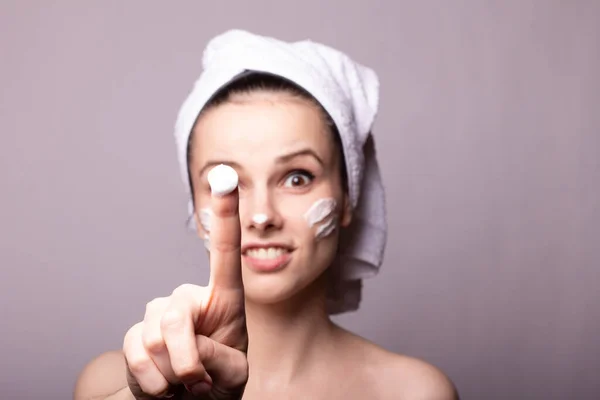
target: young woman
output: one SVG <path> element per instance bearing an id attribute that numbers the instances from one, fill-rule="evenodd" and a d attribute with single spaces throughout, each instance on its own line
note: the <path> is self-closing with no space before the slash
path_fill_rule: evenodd
<path id="1" fill-rule="evenodd" d="M 342 243 L 344 231 L 353 228 L 357 211 L 355 179 L 362 171 L 348 170 L 364 164 L 351 162 L 353 149 L 347 132 L 371 129 L 369 124 L 361 123 L 360 107 L 352 107 L 351 90 L 362 90 L 360 76 L 353 73 L 351 60 L 337 51 L 308 41 L 299 46 L 236 31 L 215 39 L 205 52 L 205 69 L 213 71 L 213 82 L 233 64 L 241 63 L 245 72 L 214 86 L 209 78 L 199 82 L 181 110 L 189 110 L 194 101 L 199 110 L 188 133 L 178 139 L 192 199 L 195 228 L 209 251 L 210 281 L 206 287 L 184 284 L 167 296 L 149 301 L 144 318 L 127 332 L 122 350 L 105 353 L 88 364 L 78 379 L 74 398 L 133 399 L 166 398 L 253 399 L 457 399 L 455 388 L 441 371 L 423 361 L 390 352 L 334 324 L 330 318 L 332 289 L 345 266 L 340 253 L 353 242 Z M 346 79 L 350 84 L 340 97 L 333 93 L 334 87 L 321 84 L 332 74 L 342 89 Z M 337 56 L 344 68 L 328 68 L 327 54 Z M 182 114 L 177 129 L 186 131 Z M 298 74 L 285 72 L 298 67 Z M 262 69 L 261 57 L 267 58 Z"/>

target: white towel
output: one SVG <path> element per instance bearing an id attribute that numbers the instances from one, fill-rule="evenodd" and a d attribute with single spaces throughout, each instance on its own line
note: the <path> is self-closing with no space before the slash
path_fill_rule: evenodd
<path id="1" fill-rule="evenodd" d="M 271 73 L 286 78 L 308 91 L 328 112 L 337 126 L 342 142 L 348 174 L 349 197 L 354 211 L 352 224 L 342 232 L 339 253 L 332 270 L 334 278 L 328 294 L 328 312 L 332 314 L 356 310 L 361 300 L 362 279 L 376 275 L 382 263 L 387 236 L 386 209 L 384 189 L 377 162 L 372 134 L 372 128 L 379 104 L 379 79 L 374 71 L 354 61 L 344 53 L 324 45 L 307 40 L 295 42 L 286 42 L 240 30 L 230 30 L 212 39 L 204 50 L 203 59 L 203 71 L 180 109 L 175 127 L 175 135 L 182 178 L 188 193 L 190 192 L 187 163 L 187 151 L 190 133 L 201 110 L 216 92 L 244 72 L 251 71 Z M 193 206 L 190 199 L 189 213 L 193 215 Z"/>

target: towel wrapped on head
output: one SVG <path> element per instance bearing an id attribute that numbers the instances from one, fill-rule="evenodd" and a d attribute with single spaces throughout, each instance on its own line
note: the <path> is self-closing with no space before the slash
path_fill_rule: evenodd
<path id="1" fill-rule="evenodd" d="M 287 79 L 311 94 L 321 105 L 335 123 L 341 139 L 347 172 L 349 197 L 353 211 L 353 220 L 349 227 L 341 231 L 339 251 L 330 271 L 331 279 L 328 295 L 328 313 L 333 314 L 356 310 L 361 300 L 362 279 L 376 275 L 382 263 L 387 236 L 385 193 L 376 157 L 372 129 L 379 103 L 379 79 L 374 71 L 354 61 L 344 53 L 324 45 L 307 40 L 295 42 L 286 42 L 240 30 L 231 30 L 215 37 L 208 44 L 203 53 L 203 71 L 179 111 L 175 127 L 175 136 L 182 179 L 190 197 L 189 216 L 194 214 L 189 177 L 187 154 L 190 135 L 199 113 L 216 93 L 239 77 L 250 72 L 268 73 Z"/>

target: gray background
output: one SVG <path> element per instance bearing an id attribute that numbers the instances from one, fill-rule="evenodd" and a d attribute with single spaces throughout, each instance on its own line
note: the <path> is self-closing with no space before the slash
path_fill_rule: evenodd
<path id="1" fill-rule="evenodd" d="M 596 399 L 600 397 L 600 290 L 600 223 L 600 112 L 600 2 L 594 1 L 264 1 L 95 1 L 1 1 L 0 191 L 0 323 L 2 327 L 0 397 L 8 399 L 69 399 L 78 372 L 94 355 L 120 346 L 126 329 L 143 317 L 145 303 L 184 282 L 207 283 L 207 265 L 202 243 L 185 230 L 186 202 L 178 174 L 172 130 L 177 110 L 200 71 L 201 50 L 209 38 L 232 27 L 291 40 L 310 38 L 342 49 L 377 70 L 382 81 L 381 109 L 376 128 L 377 146 L 388 193 L 390 234 L 386 260 L 379 276 L 366 283 L 362 310 L 336 319 L 346 326 L 389 349 L 423 358 L 442 368 L 456 383 L 464 399 Z"/>

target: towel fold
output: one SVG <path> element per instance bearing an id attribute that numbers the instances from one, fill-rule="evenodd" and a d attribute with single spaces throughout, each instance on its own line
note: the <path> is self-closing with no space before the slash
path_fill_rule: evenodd
<path id="1" fill-rule="evenodd" d="M 385 195 L 376 155 L 372 129 L 379 105 L 379 78 L 373 70 L 354 61 L 344 53 L 325 45 L 307 40 L 295 42 L 286 42 L 240 30 L 231 30 L 215 37 L 208 44 L 203 53 L 203 71 L 180 109 L 175 126 L 175 137 L 182 178 L 190 199 L 189 215 L 194 213 L 190 192 L 187 161 L 189 137 L 199 113 L 215 93 L 242 74 L 251 71 L 269 73 L 288 79 L 311 94 L 331 116 L 340 134 L 348 176 L 348 187 L 350 200 L 353 210 L 353 221 L 349 227 L 342 230 L 338 255 L 331 269 L 332 278 L 328 294 L 328 312 L 332 314 L 356 310 L 361 300 L 362 279 L 370 277 L 377 273 L 383 261 L 387 232 Z"/>

